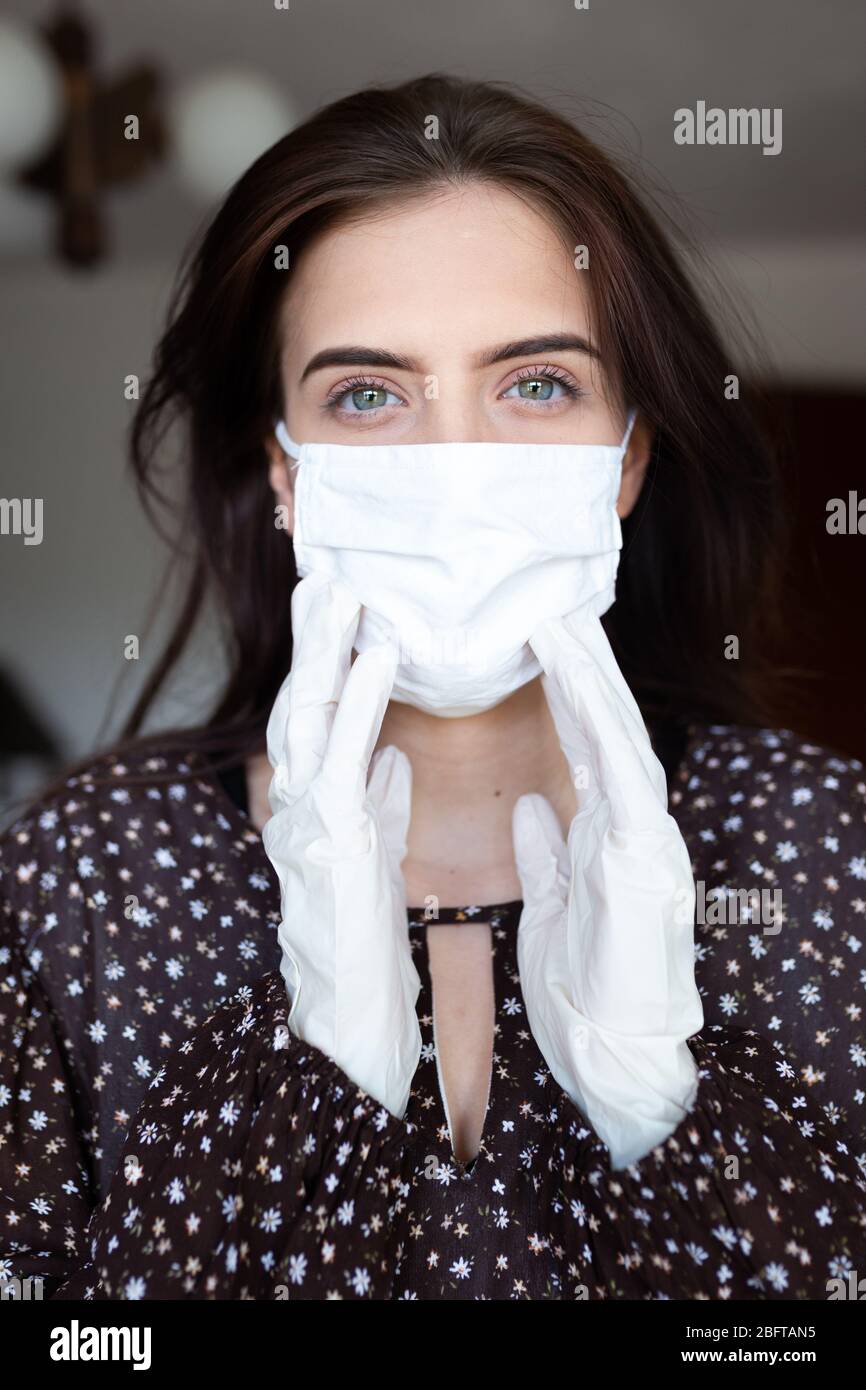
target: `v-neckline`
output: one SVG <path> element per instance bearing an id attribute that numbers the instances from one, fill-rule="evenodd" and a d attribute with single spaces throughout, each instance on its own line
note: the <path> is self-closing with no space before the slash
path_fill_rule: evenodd
<path id="1" fill-rule="evenodd" d="M 494 1133 L 493 1127 L 500 1110 L 496 1073 L 503 1060 L 497 1060 L 497 1027 L 501 1032 L 500 1013 L 506 1003 L 506 956 L 516 964 L 516 936 L 523 903 L 520 899 L 487 906 L 470 905 L 441 909 L 438 921 L 424 918 L 422 909 L 409 909 L 409 927 L 423 954 L 419 972 L 422 983 L 422 995 L 419 999 L 419 1022 L 425 1023 L 425 1003 L 429 1010 L 429 1047 L 433 1056 L 422 1054 L 412 1085 L 414 1103 L 410 1102 L 410 1109 L 420 1134 L 441 1133 L 447 1137 L 439 1141 L 447 1150 L 440 1160 L 454 1168 L 458 1181 L 470 1181 L 476 1176 L 479 1161 L 485 1154 L 493 1151 Z M 492 1044 L 486 1103 L 477 1152 L 471 1160 L 465 1161 L 456 1157 L 436 1031 L 435 1010 L 435 993 L 431 971 L 427 928 L 448 925 L 458 926 L 465 921 L 489 926 L 490 935 L 494 1032 Z M 420 1122 L 422 1104 L 418 1096 L 426 1080 L 434 1105 L 433 1121 Z M 421 1075 L 421 1067 L 432 1059 L 435 1064 L 436 1084 Z"/>

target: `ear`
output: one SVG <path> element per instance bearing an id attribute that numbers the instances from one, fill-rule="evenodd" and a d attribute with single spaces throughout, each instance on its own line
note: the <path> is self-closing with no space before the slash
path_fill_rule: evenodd
<path id="1" fill-rule="evenodd" d="M 621 485 L 616 510 L 620 519 L 627 517 L 633 508 L 640 494 L 646 473 L 654 441 L 654 431 L 639 416 L 635 421 L 622 466 Z"/>
<path id="2" fill-rule="evenodd" d="M 276 506 L 286 509 L 280 514 L 281 526 L 291 537 L 294 528 L 293 479 L 289 467 L 290 459 L 285 453 L 274 435 L 270 433 L 264 441 L 269 460 L 268 476 L 270 486 L 274 494 Z"/>

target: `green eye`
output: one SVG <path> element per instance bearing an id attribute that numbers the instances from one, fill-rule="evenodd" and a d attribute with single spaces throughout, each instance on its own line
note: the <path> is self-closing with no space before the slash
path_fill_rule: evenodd
<path id="1" fill-rule="evenodd" d="M 522 380 L 518 384 L 519 393 L 524 399 L 547 400 L 553 395 L 554 382 L 548 378 L 535 377 Z"/>
<path id="2" fill-rule="evenodd" d="M 383 388 L 372 386 L 366 386 L 352 390 L 351 399 L 354 406 L 361 411 L 380 407 L 385 404 L 390 393 Z"/>
<path id="3" fill-rule="evenodd" d="M 538 403 L 560 402 L 564 399 L 576 399 L 583 394 L 582 389 L 567 375 L 554 365 L 539 369 L 527 369 L 512 383 L 504 394 L 504 399 L 521 399 Z"/>

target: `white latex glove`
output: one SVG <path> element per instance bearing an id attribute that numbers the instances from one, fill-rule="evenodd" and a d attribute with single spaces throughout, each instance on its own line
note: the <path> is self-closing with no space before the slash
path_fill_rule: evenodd
<path id="1" fill-rule="evenodd" d="M 411 809 L 411 771 L 407 757 L 392 746 L 376 754 L 368 787 L 367 772 L 393 684 L 396 654 L 385 646 L 350 659 L 361 608 L 344 587 L 312 575 L 296 585 L 291 603 L 295 647 L 292 668 L 275 701 L 267 728 L 268 755 L 275 772 L 268 793 L 273 816 L 264 827 L 263 842 L 280 881 L 282 920 L 278 935 L 283 954 L 281 967 L 291 1002 L 288 1024 L 293 1033 L 331 1057 L 357 1085 L 402 1119 L 422 1046 L 415 1006 L 421 984 L 410 953 L 402 864 Z"/>
<path id="2" fill-rule="evenodd" d="M 578 809 L 565 844 L 552 806 L 540 795 L 520 797 L 513 818 L 516 861 L 525 901 L 518 932 L 518 968 L 530 1026 L 553 1075 L 609 1148 L 614 1169 L 637 1161 L 671 1134 L 691 1107 L 697 1087 L 697 1066 L 685 1040 L 702 1028 L 703 1012 L 694 974 L 694 888 L 689 855 L 675 820 L 668 814 L 665 774 L 653 751 L 638 707 L 617 665 L 598 617 L 546 621 L 530 641 L 544 671 L 543 685 L 571 772 L 588 771 L 588 790 L 578 793 Z"/>

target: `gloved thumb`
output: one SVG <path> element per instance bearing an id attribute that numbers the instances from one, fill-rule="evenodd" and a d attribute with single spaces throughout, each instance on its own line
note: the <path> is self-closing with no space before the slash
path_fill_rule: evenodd
<path id="1" fill-rule="evenodd" d="M 528 794 L 519 798 L 514 807 L 512 822 L 515 860 L 522 889 L 524 908 L 521 920 L 521 926 L 539 917 L 546 918 L 562 911 L 566 907 L 569 881 L 568 852 L 555 812 L 547 799 L 538 794 Z"/>
<path id="2" fill-rule="evenodd" d="M 408 829 L 410 824 L 412 783 L 411 766 L 407 755 L 392 744 L 373 754 L 367 786 L 367 797 L 374 811 L 390 862 L 394 868 L 399 868 L 406 853 Z"/>

